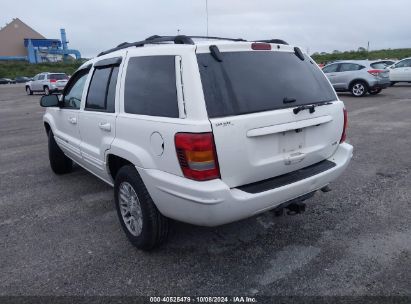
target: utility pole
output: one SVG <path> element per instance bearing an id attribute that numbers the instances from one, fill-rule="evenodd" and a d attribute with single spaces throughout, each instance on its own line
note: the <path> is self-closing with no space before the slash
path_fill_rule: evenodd
<path id="1" fill-rule="evenodd" d="M 367 54 L 369 52 L 370 44 L 370 42 L 368 40 L 367 47 Z"/>
<path id="2" fill-rule="evenodd" d="M 208 0 L 206 0 L 206 35 L 208 38 L 209 34 L 209 28 L 208 13 Z"/>

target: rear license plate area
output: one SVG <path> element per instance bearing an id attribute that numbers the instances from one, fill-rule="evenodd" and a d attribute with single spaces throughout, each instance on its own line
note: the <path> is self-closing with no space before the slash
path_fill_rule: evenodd
<path id="1" fill-rule="evenodd" d="M 294 152 L 299 151 L 304 148 L 305 144 L 305 138 L 304 129 L 297 129 L 295 130 L 287 131 L 282 133 L 279 140 L 280 142 L 280 148 L 282 153 L 286 153 L 286 154 Z"/>

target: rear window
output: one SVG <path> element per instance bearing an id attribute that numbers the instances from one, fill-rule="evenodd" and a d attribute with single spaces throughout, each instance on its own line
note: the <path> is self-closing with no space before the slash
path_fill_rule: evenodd
<path id="1" fill-rule="evenodd" d="M 377 63 L 372 63 L 370 66 L 374 69 L 384 69 L 388 66 L 390 65 L 385 62 L 375 62 Z"/>
<path id="2" fill-rule="evenodd" d="M 68 76 L 65 74 L 48 74 L 48 79 L 60 80 L 64 80 L 68 79 Z"/>
<path id="3" fill-rule="evenodd" d="M 256 51 L 252 52 L 222 52 L 223 61 L 218 63 L 209 53 L 197 55 L 208 115 L 212 118 L 260 112 L 301 105 L 335 100 L 336 96 L 325 76 L 307 56 L 303 62 L 294 53 L 265 51 Z M 283 102 L 295 99 L 292 103 Z"/>

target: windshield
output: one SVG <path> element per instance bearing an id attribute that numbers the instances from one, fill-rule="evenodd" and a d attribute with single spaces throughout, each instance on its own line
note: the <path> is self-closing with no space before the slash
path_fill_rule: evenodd
<path id="1" fill-rule="evenodd" d="M 223 61 L 219 62 L 212 57 L 210 53 L 198 54 L 197 56 L 208 114 L 210 118 L 244 114 L 271 110 L 307 104 L 336 100 L 337 98 L 332 88 L 326 78 L 313 61 L 306 56 L 304 61 L 300 60 L 293 52 L 252 51 L 248 52 L 222 52 Z"/>

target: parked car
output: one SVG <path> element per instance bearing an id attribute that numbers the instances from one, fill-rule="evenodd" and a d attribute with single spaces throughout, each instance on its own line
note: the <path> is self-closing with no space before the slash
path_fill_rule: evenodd
<path id="1" fill-rule="evenodd" d="M 15 83 L 25 83 L 31 80 L 29 77 L 24 77 L 25 76 L 21 77 L 16 77 L 14 80 Z"/>
<path id="2" fill-rule="evenodd" d="M 64 73 L 51 73 L 47 72 L 45 73 L 41 73 L 36 75 L 32 80 L 27 82 L 25 87 L 28 95 L 32 95 L 34 91 L 35 92 L 42 92 L 46 95 L 56 92 L 61 92 L 64 88 L 68 80 L 68 76 Z"/>
<path id="3" fill-rule="evenodd" d="M 368 93 L 375 95 L 379 93 L 384 89 L 388 87 L 390 83 L 389 78 L 389 70 L 378 68 L 374 68 L 375 61 L 361 60 L 353 60 L 351 61 L 341 61 L 327 65 L 323 69 L 323 71 L 330 81 L 336 91 L 343 92 L 347 91 L 356 97 L 362 97 Z"/>
<path id="4" fill-rule="evenodd" d="M 391 80 L 391 85 L 393 85 L 398 82 L 411 82 L 411 57 L 399 61 L 393 65 L 388 68 L 390 72 L 389 74 L 390 82 Z"/>
<path id="5" fill-rule="evenodd" d="M 9 84 L 13 83 L 13 80 L 8 78 L 0 78 L 0 84 Z"/>
<path id="6" fill-rule="evenodd" d="M 71 172 L 73 161 L 114 187 L 114 198 L 121 225 L 130 241 L 140 249 L 150 249 L 166 239 L 168 228 L 168 218 L 203 226 L 216 226 L 253 216 L 271 209 L 280 210 L 286 208 L 300 211 L 301 201 L 310 197 L 319 189 L 328 190 L 327 186 L 345 170 L 352 156 L 353 147 L 346 142 L 347 112 L 327 79 L 311 58 L 298 48 L 283 44 L 220 39 L 208 40 L 185 36 L 167 37 L 153 36 L 143 41 L 120 45 L 83 64 L 72 76 L 66 86 L 60 99 L 57 95 L 43 96 L 40 105 L 47 107 L 43 120 L 48 139 L 50 166 L 57 175 Z"/>

